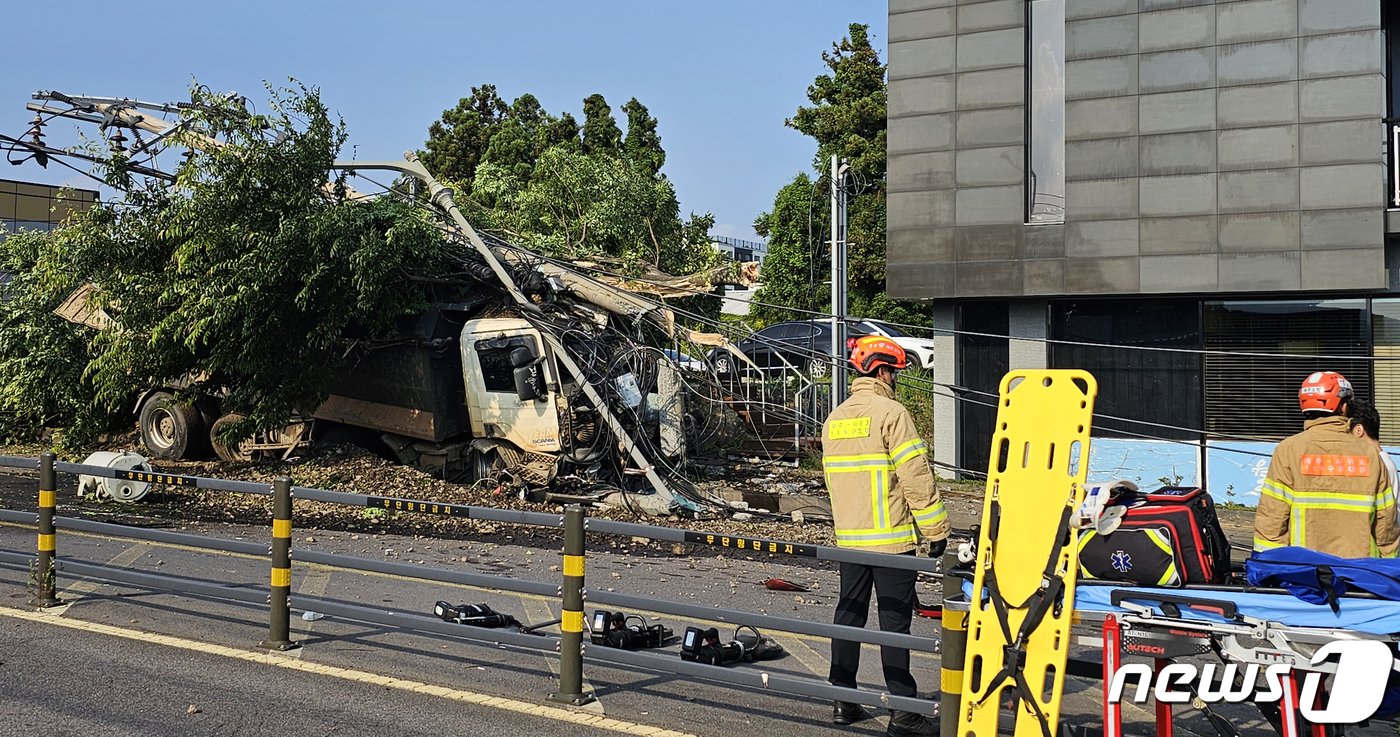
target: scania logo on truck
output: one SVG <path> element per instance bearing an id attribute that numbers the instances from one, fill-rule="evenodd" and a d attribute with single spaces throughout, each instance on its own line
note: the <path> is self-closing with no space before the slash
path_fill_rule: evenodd
<path id="1" fill-rule="evenodd" d="M 1137 679 L 1130 701 L 1141 704 L 1151 697 L 1162 703 L 1187 703 L 1195 696 L 1205 703 L 1278 702 L 1285 694 L 1291 667 L 1283 662 L 1262 668 L 1263 686 L 1259 687 L 1261 667 L 1253 662 L 1243 667 L 1235 663 L 1213 664 L 1172 663 L 1155 672 L 1147 663 L 1123 664 L 1113 675 L 1108 696 L 1110 703 L 1121 703 L 1129 678 Z M 1322 645 L 1309 662 L 1315 666 L 1333 657 L 1339 658 L 1325 705 L 1317 706 L 1324 673 L 1306 672 L 1301 674 L 1300 710 L 1307 720 L 1316 724 L 1355 724 L 1371 718 L 1380 706 L 1394 659 L 1389 647 L 1383 642 L 1372 640 L 1339 640 Z"/>

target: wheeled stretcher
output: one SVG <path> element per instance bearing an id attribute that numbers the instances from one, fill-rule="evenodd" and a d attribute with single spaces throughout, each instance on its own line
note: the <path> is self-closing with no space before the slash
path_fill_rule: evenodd
<path id="1" fill-rule="evenodd" d="M 1361 595 L 1346 595 L 1338 611 L 1299 600 L 1285 590 L 1219 586 L 1156 588 L 1082 581 L 1076 591 L 1074 609 L 1076 625 L 1100 628 L 1102 637 L 1078 637 L 1077 644 L 1103 650 L 1103 688 L 1104 737 L 1123 736 L 1121 705 L 1109 702 L 1110 688 L 1126 654 L 1152 658 L 1154 674 L 1181 658 L 1205 656 L 1241 666 L 1290 666 L 1289 674 L 1282 678 L 1283 696 L 1276 704 L 1259 704 L 1260 711 L 1282 737 L 1339 735 L 1340 729 L 1302 723 L 1299 706 L 1299 683 L 1303 673 L 1336 674 L 1337 664 L 1332 662 L 1310 663 L 1320 646 L 1338 640 L 1374 640 L 1388 644 L 1393 652 L 1400 641 L 1400 603 Z M 1221 737 L 1239 735 L 1232 723 L 1194 693 L 1187 703 L 1202 714 Z M 1173 734 L 1172 703 L 1155 703 L 1155 734 L 1169 737 Z M 1089 676 L 1095 664 L 1070 662 L 1069 672 Z M 1400 673 L 1400 659 L 1392 659 L 1392 672 Z M 964 595 L 971 595 L 971 582 L 963 582 Z"/>
<path id="2" fill-rule="evenodd" d="M 1280 679 L 1283 693 L 1277 705 L 1260 704 L 1262 713 L 1284 737 L 1299 737 L 1306 730 L 1316 737 L 1338 732 L 1335 728 L 1303 724 L 1299 707 L 1299 685 L 1301 673 L 1336 674 L 1338 664 L 1327 661 L 1312 664 L 1313 657 L 1324 644 L 1340 640 L 1376 640 L 1393 647 L 1400 637 L 1400 602 L 1355 596 L 1347 597 L 1337 612 L 1327 606 L 1307 603 L 1282 590 L 1241 589 L 1222 586 L 1179 589 L 1159 589 L 1114 585 L 1084 585 L 1076 592 L 1075 609 L 1081 623 L 1102 622 L 1105 736 L 1122 736 L 1121 705 L 1110 703 L 1109 693 L 1123 653 L 1153 657 L 1155 673 L 1177 658 L 1213 654 L 1225 663 L 1266 668 L 1285 664 L 1290 670 Z M 1237 735 L 1233 725 L 1193 692 L 1189 704 L 1201 712 L 1222 737 Z M 1172 705 L 1158 702 L 1155 710 L 1157 735 L 1172 735 Z M 1392 658 L 1392 672 L 1400 672 L 1400 661 Z"/>

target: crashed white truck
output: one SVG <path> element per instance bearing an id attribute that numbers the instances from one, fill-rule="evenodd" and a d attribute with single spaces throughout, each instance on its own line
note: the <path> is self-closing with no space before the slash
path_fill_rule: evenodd
<path id="1" fill-rule="evenodd" d="M 284 426 L 231 445 L 220 438 L 225 426 L 241 418 L 236 407 L 225 406 L 219 396 L 200 392 L 198 377 L 146 390 L 133 404 L 135 420 L 148 456 L 165 460 L 204 458 L 211 452 L 227 462 L 289 456 L 314 441 L 350 441 L 449 480 L 501 479 L 540 498 L 602 485 L 625 490 L 655 472 L 628 452 L 636 448 L 666 464 L 687 455 L 688 432 L 699 420 L 688 413 L 715 411 L 712 402 L 685 401 L 696 390 L 681 379 L 682 368 L 662 350 L 643 346 L 625 337 L 643 323 L 660 335 L 679 335 L 696 344 L 728 345 L 721 336 L 690 331 L 676 325 L 670 311 L 628 289 L 555 264 L 529 264 L 531 298 L 553 304 L 548 314 L 510 304 L 501 290 L 484 290 L 478 301 L 437 304 L 417 316 L 400 320 L 398 333 L 364 350 L 350 369 L 334 381 L 324 404 Z M 82 314 L 83 296 L 75 293 L 58 314 L 97 327 L 107 316 Z M 583 369 L 587 382 L 561 364 L 564 359 Z M 508 262 L 505 267 L 521 277 L 525 268 Z M 729 279 L 724 270 L 702 278 Z"/>
<path id="2" fill-rule="evenodd" d="M 383 444 L 375 448 L 401 462 L 451 478 L 482 479 L 496 469 L 524 467 L 538 484 L 552 480 L 556 457 L 570 465 L 597 462 L 598 426 L 587 404 L 572 401 L 555 362 L 547 355 L 539 331 L 523 319 L 508 317 L 473 318 L 458 305 L 441 305 L 406 323 L 399 342 L 372 349 L 334 386 L 327 400 L 307 417 L 233 445 L 220 442 L 220 430 L 241 416 L 212 396 L 189 398 L 192 381 L 149 389 L 134 404 L 142 444 L 150 457 L 165 460 L 203 458 L 211 451 L 226 462 L 289 454 L 316 437 Z"/>
<path id="3" fill-rule="evenodd" d="M 370 445 L 392 457 L 454 479 L 507 475 L 520 486 L 634 489 L 649 485 L 667 505 L 696 508 L 694 490 L 674 469 L 685 451 L 680 367 L 646 344 L 685 340 L 698 346 L 729 347 L 721 336 L 684 330 L 660 300 L 642 297 L 681 296 L 726 283 L 749 284 L 756 275 L 726 268 L 715 274 L 647 280 L 651 287 L 587 274 L 476 231 L 457 208 L 451 193 L 409 152 L 402 161 L 345 161 L 332 164 L 334 170 L 391 172 L 426 189 L 425 203 L 436 209 L 444 236 L 458 245 L 462 266 L 478 285 L 464 303 L 439 304 L 400 325 L 399 335 L 359 353 L 352 369 L 334 380 L 327 401 L 284 426 L 229 445 L 222 430 L 238 418 L 239 407 L 226 406 L 218 392 L 200 392 L 200 376 L 188 376 L 171 385 L 152 387 L 135 401 L 136 420 L 147 452 L 157 459 L 187 458 L 209 450 L 228 460 L 290 454 L 315 437 L 371 435 Z M 172 123 L 161 114 L 178 108 L 119 98 L 94 98 L 39 91 L 31 110 L 155 135 L 161 146 L 222 147 L 187 119 Z M 58 310 L 63 317 L 101 329 L 111 317 L 88 309 L 95 302 L 80 289 Z M 363 196 L 340 184 L 326 191 Z M 47 155 L 69 154 L 35 143 Z M 170 178 L 165 173 L 145 168 L 145 175 Z"/>

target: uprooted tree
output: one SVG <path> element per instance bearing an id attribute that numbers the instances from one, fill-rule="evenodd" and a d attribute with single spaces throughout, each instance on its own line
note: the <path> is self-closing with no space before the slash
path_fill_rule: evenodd
<path id="1" fill-rule="evenodd" d="M 186 113 L 206 136 L 224 141 L 222 146 L 190 148 L 170 184 L 134 181 L 116 155 L 106 177 L 126 194 L 121 201 L 96 204 L 50 234 L 18 234 L 0 243 L 0 268 L 13 274 L 7 302 L 0 306 L 0 437 L 29 438 L 45 427 L 63 430 L 67 444 L 80 444 L 107 427 L 140 389 L 195 376 L 204 392 L 222 393 L 248 413 L 237 434 L 278 426 L 299 408 L 315 406 L 357 342 L 381 336 L 398 317 L 415 312 L 433 292 L 453 289 L 452 252 L 429 217 L 402 200 L 349 198 L 342 187 L 327 183 L 327 174 L 345 140 L 345 127 L 330 115 L 314 89 L 274 90 L 269 114 L 251 116 L 240 103 L 197 90 Z M 75 288 L 89 284 L 87 309 L 111 316 L 111 323 L 95 332 L 51 314 Z"/>

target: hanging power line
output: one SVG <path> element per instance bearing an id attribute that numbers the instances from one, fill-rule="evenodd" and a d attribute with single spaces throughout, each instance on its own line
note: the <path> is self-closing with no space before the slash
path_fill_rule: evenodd
<path id="1" fill-rule="evenodd" d="M 1377 362 L 1400 361 L 1400 356 L 1382 356 L 1307 354 L 1165 347 L 1107 343 L 983 332 L 897 322 L 875 317 L 848 316 L 845 321 L 852 324 L 867 321 L 906 330 L 960 336 L 968 336 L 1085 347 L 1213 356 L 1351 361 L 1368 361 Z M 815 319 L 831 320 L 834 315 L 824 312 L 730 296 L 726 298 L 752 305 L 809 316 Z M 609 271 L 595 265 L 582 266 L 558 262 L 576 269 L 584 269 L 615 278 L 644 283 L 662 285 L 658 282 Z M 707 291 L 671 285 L 663 285 L 696 295 L 712 295 Z"/>

